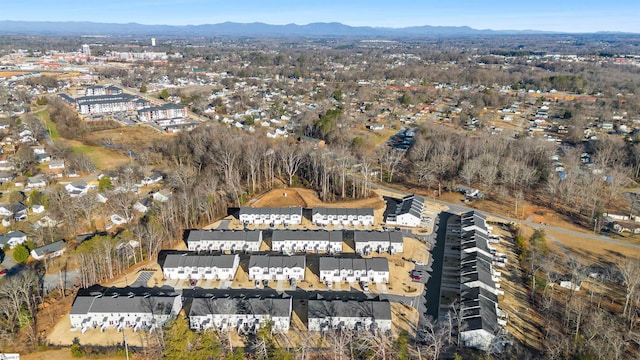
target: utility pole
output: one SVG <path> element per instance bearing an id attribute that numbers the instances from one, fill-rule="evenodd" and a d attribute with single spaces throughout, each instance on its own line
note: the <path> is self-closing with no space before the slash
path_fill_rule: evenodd
<path id="1" fill-rule="evenodd" d="M 126 359 L 129 360 L 128 346 L 126 340 L 126 336 L 123 328 L 123 340 L 125 348 Z"/>

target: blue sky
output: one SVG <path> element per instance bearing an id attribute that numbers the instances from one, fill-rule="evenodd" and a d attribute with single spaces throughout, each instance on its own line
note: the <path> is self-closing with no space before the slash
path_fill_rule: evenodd
<path id="1" fill-rule="evenodd" d="M 337 22 L 357 26 L 402 27 L 418 25 L 460 26 L 465 25 L 479 29 L 508 29 L 521 30 L 526 29 L 573 32 L 615 31 L 640 32 L 640 1 L 636 0 L 554 0 L 513 0 L 509 1 L 475 0 L 437 0 L 280 0 L 122 0 L 2 0 L 0 6 L 0 20 L 51 21 L 85 21 L 123 23 L 134 22 L 145 24 L 192 25 L 226 22 L 261 22 L 273 24 L 324 22 Z"/>

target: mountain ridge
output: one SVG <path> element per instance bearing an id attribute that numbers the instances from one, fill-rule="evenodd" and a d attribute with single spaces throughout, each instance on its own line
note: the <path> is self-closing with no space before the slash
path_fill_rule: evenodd
<path id="1" fill-rule="evenodd" d="M 43 35 L 111 35 L 120 36 L 124 35 L 187 36 L 265 36 L 359 36 L 382 37 L 421 36 L 462 36 L 485 35 L 524 35 L 547 34 L 564 34 L 560 32 L 533 30 L 507 30 L 475 29 L 468 26 L 435 26 L 427 25 L 403 27 L 399 28 L 363 26 L 351 26 L 336 22 L 318 22 L 301 25 L 292 23 L 283 25 L 275 25 L 259 22 L 245 23 L 227 22 L 212 24 L 190 25 L 149 25 L 132 22 L 128 23 L 106 23 L 83 21 L 67 21 L 63 22 L 47 21 L 24 21 L 2 20 L 0 24 L 0 34 Z"/>

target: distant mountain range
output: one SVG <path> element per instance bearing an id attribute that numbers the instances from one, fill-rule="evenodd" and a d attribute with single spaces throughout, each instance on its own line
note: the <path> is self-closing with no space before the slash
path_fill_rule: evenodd
<path id="1" fill-rule="evenodd" d="M 41 22 L 19 21 L 0 21 L 0 34 L 59 35 L 101 35 L 122 36 L 126 35 L 143 36 L 224 36 L 281 37 L 292 36 L 313 37 L 324 36 L 347 37 L 390 37 L 457 36 L 553 34 L 558 33 L 532 30 L 483 30 L 475 29 L 465 26 L 418 26 L 399 28 L 390 28 L 359 26 L 350 26 L 339 23 L 312 23 L 305 25 L 290 24 L 284 25 L 273 25 L 262 23 L 238 23 L 228 22 L 216 24 L 176 26 L 166 25 L 146 25 L 134 23 L 121 24 L 109 23 L 77 22 Z"/>

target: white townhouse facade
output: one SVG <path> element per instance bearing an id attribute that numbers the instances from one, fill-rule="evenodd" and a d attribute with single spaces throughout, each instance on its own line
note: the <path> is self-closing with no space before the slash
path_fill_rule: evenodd
<path id="1" fill-rule="evenodd" d="M 269 321 L 272 326 L 272 332 L 287 333 L 290 327 L 292 307 L 292 297 L 261 297 L 260 293 L 253 293 L 241 294 L 237 292 L 232 292 L 225 294 L 219 294 L 220 296 L 194 297 L 188 314 L 191 329 L 195 330 L 218 329 L 222 331 L 235 328 L 241 334 L 256 332 Z"/>
<path id="2" fill-rule="evenodd" d="M 343 231 L 311 230 L 274 230 L 272 234 L 272 250 L 277 252 L 288 253 L 302 252 L 309 253 L 318 253 L 322 252 L 331 254 L 342 253 L 343 235 Z"/>
<path id="3" fill-rule="evenodd" d="M 397 203 L 395 211 L 387 215 L 386 222 L 387 225 L 398 226 L 419 227 L 422 222 L 422 216 L 424 209 L 424 198 L 414 194 L 403 197 L 401 201 Z"/>
<path id="4" fill-rule="evenodd" d="M 308 331 L 327 331 L 331 329 L 365 329 L 369 330 L 390 331 L 392 324 L 390 303 L 387 301 L 380 301 L 370 300 L 364 301 L 344 300 L 308 300 Z"/>
<path id="5" fill-rule="evenodd" d="M 79 330 L 83 333 L 92 328 L 99 328 L 103 331 L 109 328 L 117 328 L 119 331 L 126 328 L 136 330 L 153 330 L 161 327 L 171 318 L 177 316 L 182 307 L 182 300 L 181 295 L 172 289 L 162 288 L 131 287 L 121 288 L 103 288 L 99 286 L 80 290 L 73 303 L 70 313 L 71 330 Z"/>
<path id="6" fill-rule="evenodd" d="M 312 212 L 312 222 L 317 225 L 321 226 L 334 225 L 351 225 L 374 226 L 374 208 L 335 208 L 315 207 Z"/>
<path id="7" fill-rule="evenodd" d="M 237 271 L 239 265 L 240 259 L 238 254 L 230 255 L 217 255 L 185 253 L 167 254 L 161 262 L 164 277 L 168 279 L 194 279 L 217 280 L 226 280 L 233 279 Z"/>
<path id="8" fill-rule="evenodd" d="M 396 230 L 386 231 L 360 231 L 356 230 L 354 233 L 355 250 L 357 254 L 366 255 L 373 253 L 380 253 L 387 252 L 392 254 L 404 252 L 403 243 L 403 237 L 402 232 Z"/>
<path id="9" fill-rule="evenodd" d="M 190 251 L 212 251 L 235 252 L 239 251 L 250 252 L 255 252 L 259 251 L 263 241 L 263 236 L 262 231 L 258 230 L 191 230 L 188 235 L 187 240 L 187 246 Z"/>
<path id="10" fill-rule="evenodd" d="M 389 283 L 389 268 L 388 259 L 384 258 L 348 258 L 326 257 L 319 257 L 319 280 L 326 283 L 337 283 L 346 282 L 351 283 L 358 282 Z"/>
<path id="11" fill-rule="evenodd" d="M 306 260 L 305 255 L 289 256 L 251 255 L 248 268 L 248 278 L 251 280 L 265 280 L 269 281 L 276 280 L 287 280 L 294 279 L 298 281 L 304 280 L 306 267 Z"/>
<path id="12" fill-rule="evenodd" d="M 239 219 L 243 224 L 264 224 L 271 225 L 269 224 L 277 225 L 281 224 L 290 225 L 299 225 L 302 221 L 302 208 L 294 206 L 295 207 L 273 208 L 265 208 L 243 207 L 240 208 Z"/>

